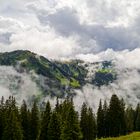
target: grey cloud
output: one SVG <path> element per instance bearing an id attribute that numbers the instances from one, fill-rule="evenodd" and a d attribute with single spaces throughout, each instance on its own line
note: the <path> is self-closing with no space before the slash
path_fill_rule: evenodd
<path id="1" fill-rule="evenodd" d="M 120 27 L 106 27 L 103 25 L 95 25 L 81 24 L 78 15 L 74 9 L 70 9 L 69 7 L 65 7 L 65 8 L 59 10 L 53 14 L 47 14 L 47 10 L 45 15 L 45 11 L 39 13 L 38 17 L 42 25 L 49 25 L 54 28 L 57 32 L 63 36 L 73 36 L 73 34 L 79 36 L 79 43 L 82 47 L 84 52 L 82 53 L 94 52 L 98 52 L 103 51 L 109 48 L 116 50 L 130 49 L 131 50 L 136 48 L 140 45 L 139 34 L 137 31 L 133 31 L 133 28 L 131 27 L 126 28 L 124 27 L 118 26 Z M 95 41 L 99 47 L 98 48 L 93 45 L 95 44 L 92 44 L 88 43 L 92 40 L 96 40 Z"/>
<path id="2" fill-rule="evenodd" d="M 13 33 L 7 33 L 9 32 L 0 34 L 0 42 L 4 44 L 10 44 L 11 42 L 10 43 L 10 38 L 12 34 Z"/>
<path id="3" fill-rule="evenodd" d="M 48 16 L 47 11 L 40 11 L 40 14 L 38 16 L 39 19 L 42 24 L 44 25 L 48 24 L 53 27 L 59 32 L 63 35 L 68 36 L 76 32 L 79 32 L 80 33 L 82 29 L 81 25 L 80 27 L 78 16 L 76 15 L 76 11 L 73 9 L 71 9 L 67 7 L 64 8 L 59 10 L 55 13 L 53 14 L 49 14 Z"/>
<path id="4" fill-rule="evenodd" d="M 40 52 L 44 52 L 45 49 L 47 54 L 49 49 L 49 55 L 61 46 L 62 46 L 62 55 L 59 52 L 59 56 L 65 56 L 63 51 L 68 47 L 64 47 L 69 45 L 70 52 L 69 56 L 73 57 L 78 54 L 96 53 L 107 50 L 109 47 L 115 51 L 127 49 L 132 50 L 140 46 L 140 40 L 139 15 L 137 11 L 135 11 L 138 7 L 138 2 L 134 5 L 130 0 L 118 3 L 114 0 L 101 1 L 95 0 L 91 1 L 87 0 L 76 0 L 78 1 L 71 0 L 67 3 L 75 3 L 75 6 L 70 6 L 61 0 L 55 1 L 49 5 L 49 2 L 44 0 L 41 1 L 33 0 L 29 2 L 27 0 L 23 0 L 23 2 L 19 2 L 18 0 L 12 0 L 13 3 L 10 10 L 12 15 L 10 19 L 4 16 L 1 21 L 1 27 L 2 33 L 1 37 L 0 42 L 5 42 L 9 40 L 13 41 L 10 47 L 17 48 L 16 49 L 20 46 L 25 49 L 32 48 L 31 50 L 36 50 L 35 46 L 36 45 L 32 46 L 38 36 L 43 36 L 41 39 L 40 37 L 37 46 L 41 46 Z M 115 21 L 118 24 L 116 20 L 123 17 L 125 23 L 128 18 L 130 22 L 129 26 L 124 26 L 119 23 L 119 25 L 114 25 Z M 25 37 L 32 31 L 37 34 L 32 35 L 31 39 L 29 40 Z M 6 0 L 4 4 L 2 9 L 6 9 L 10 3 Z M 26 15 L 23 19 L 21 22 L 19 19 L 20 12 Z M 3 35 L 8 32 L 13 32 L 16 34 L 11 36 L 13 37 Z M 137 17 L 132 18 L 132 16 L 129 17 L 129 9 L 133 12 L 132 15 L 136 15 Z M 52 43 L 51 36 L 54 40 L 54 37 L 56 41 L 55 46 L 52 47 Z M 21 5 L 23 4 L 22 10 L 20 11 L 16 8 L 19 4 Z M 17 12 L 17 18 L 16 22 L 13 17 Z M 69 44 L 63 46 L 60 44 L 66 44 L 67 40 L 71 44 Z M 19 42 L 18 47 L 15 47 L 17 41 L 17 37 Z M 34 24 L 28 25 L 29 22 L 25 22 L 29 20 Z M 23 29 L 26 25 L 27 23 L 28 29 Z M 86 17 L 82 12 L 86 12 Z M 38 19 L 41 22 L 38 25 Z M 135 23 L 131 22 L 131 18 Z M 45 29 L 49 27 L 49 31 Z M 49 39 L 48 33 L 51 37 Z M 83 18 L 84 22 L 80 19 Z M 93 24 L 94 21 L 97 24 Z M 22 35 L 24 34 L 25 38 Z M 88 21 L 92 21 L 91 23 Z M 12 48 L 9 49 L 12 50 Z"/>

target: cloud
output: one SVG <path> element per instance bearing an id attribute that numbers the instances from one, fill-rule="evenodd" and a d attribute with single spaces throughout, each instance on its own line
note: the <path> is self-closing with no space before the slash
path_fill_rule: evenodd
<path id="1" fill-rule="evenodd" d="M 76 44 L 77 37 L 71 36 L 68 38 L 62 36 L 58 36 L 53 29 L 49 28 L 46 28 L 47 31 L 40 31 L 39 29 L 35 28 L 28 28 L 24 30 L 17 33 L 14 33 L 10 35 L 9 40 L 10 44 L 6 45 L 4 45 L 1 41 L 0 50 L 1 52 L 6 51 L 21 50 L 29 50 L 39 54 L 47 57 L 50 58 L 58 59 L 62 57 L 68 57 L 74 54 L 75 53 L 74 51 L 78 46 L 77 42 Z"/>
<path id="2" fill-rule="evenodd" d="M 87 67 L 89 78 L 93 78 L 96 70 L 98 69 L 98 66 L 91 62 L 94 62 L 106 60 L 112 61 L 113 67 L 114 70 L 117 75 L 117 79 L 112 83 L 106 86 L 106 85 L 103 86 L 99 88 L 91 84 L 87 84 L 81 88 L 83 89 L 81 90 L 76 90 L 77 95 L 74 99 L 77 108 L 79 109 L 83 102 L 85 102 L 90 106 L 92 106 L 95 110 L 96 111 L 98 107 L 99 101 L 100 99 L 105 100 L 108 102 L 113 94 L 118 94 L 119 98 L 123 98 L 127 106 L 128 105 L 132 105 L 134 108 L 140 101 L 140 89 L 139 85 L 140 81 L 140 60 L 139 62 L 140 56 L 140 49 L 138 48 L 136 49 L 131 51 L 127 50 L 121 51 L 114 51 L 110 49 L 104 52 L 102 52 L 96 55 L 91 54 L 76 56 L 79 58 L 87 61 Z M 100 64 L 99 67 L 100 69 Z"/>
<path id="3" fill-rule="evenodd" d="M 13 95 L 14 96 L 15 96 L 19 104 L 21 104 L 23 100 L 31 101 L 30 100 L 34 97 L 32 96 L 36 96 L 40 95 L 41 91 L 40 90 L 36 84 L 36 83 L 32 81 L 31 76 L 29 74 L 23 73 L 22 74 L 17 72 L 13 67 L 7 66 L 0 66 L 0 84 L 1 96 L 4 96 L 6 100 L 9 96 Z"/>
<path id="4" fill-rule="evenodd" d="M 126 49 L 132 50 L 139 47 L 140 45 L 139 13 L 139 5 L 140 5 L 138 0 L 132 1 L 131 0 L 120 2 L 113 0 L 104 0 L 100 2 L 97 0 L 90 1 L 88 0 L 76 0 L 78 1 L 71 0 L 67 1 L 61 0 L 56 1 L 44 0 L 33 0 L 29 1 L 25 0 L 21 1 L 15 0 L 10 1 L 4 0 L 6 1 L 1 1 L 0 15 L 0 41 L 1 51 L 9 51 L 17 49 L 28 49 L 35 52 L 43 55 L 57 59 L 59 58 L 80 56 L 93 53 L 94 55 L 110 48 L 116 51 L 122 51 Z"/>

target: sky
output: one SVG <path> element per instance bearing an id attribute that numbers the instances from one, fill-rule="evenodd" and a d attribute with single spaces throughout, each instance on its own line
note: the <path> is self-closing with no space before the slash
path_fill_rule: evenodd
<path id="1" fill-rule="evenodd" d="M 121 60 L 127 57 L 129 60 L 130 58 L 137 59 L 140 55 L 140 0 L 118 0 L 120 1 L 112 0 L 0 0 L 0 52 L 3 52 L 17 50 L 29 50 L 44 56 L 51 59 L 59 59 L 74 58 L 81 59 L 89 61 L 99 61 L 105 59 L 113 59 L 118 58 Z"/>

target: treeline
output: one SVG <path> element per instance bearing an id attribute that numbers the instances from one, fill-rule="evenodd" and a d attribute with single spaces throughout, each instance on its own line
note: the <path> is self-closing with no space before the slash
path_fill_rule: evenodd
<path id="1" fill-rule="evenodd" d="M 101 100 L 99 106 L 97 113 L 97 136 L 98 138 L 107 137 L 115 137 L 128 134 L 134 131 L 140 131 L 140 105 L 138 104 L 136 108 L 137 109 L 134 109 L 130 106 L 126 108 L 125 104 L 123 99 L 119 100 L 119 98 L 115 95 L 114 94 L 111 98 L 109 105 L 108 106 L 106 101 L 105 100 L 103 105 Z"/>
<path id="2" fill-rule="evenodd" d="M 125 108 L 125 105 L 123 99 L 120 100 L 115 94 L 111 98 L 109 105 L 108 106 L 106 100 L 102 105 L 102 101 L 100 101 L 98 109 L 97 114 L 94 114 L 92 109 L 84 102 L 81 108 L 81 111 L 77 112 L 75 109 L 72 98 L 68 98 L 61 102 L 57 99 L 56 104 L 54 108 L 52 108 L 49 101 L 46 104 L 44 109 L 39 109 L 36 102 L 33 103 L 32 108 L 29 109 L 25 101 L 24 101 L 20 108 L 16 105 L 16 101 L 14 97 L 10 97 L 5 102 L 3 96 L 0 102 L 0 140 L 95 140 L 96 138 L 107 137 L 111 136 L 111 137 L 123 135 L 130 133 L 134 131 L 140 131 L 140 105 L 138 104 L 136 109 L 129 107 Z"/>

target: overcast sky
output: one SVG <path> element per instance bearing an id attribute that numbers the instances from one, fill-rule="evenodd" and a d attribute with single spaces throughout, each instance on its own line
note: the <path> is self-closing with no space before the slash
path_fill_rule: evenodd
<path id="1" fill-rule="evenodd" d="M 15 50 L 20 49 L 30 50 L 34 52 L 45 56 L 49 58 L 57 59 L 62 58 L 72 58 L 91 59 L 95 61 L 100 59 L 101 54 L 104 54 L 104 58 L 110 55 L 114 58 L 114 54 L 123 54 L 125 52 L 133 54 L 135 51 L 139 57 L 140 56 L 139 52 L 140 42 L 140 1 L 138 0 L 74 0 L 0 0 L 0 51 L 2 52 Z"/>

